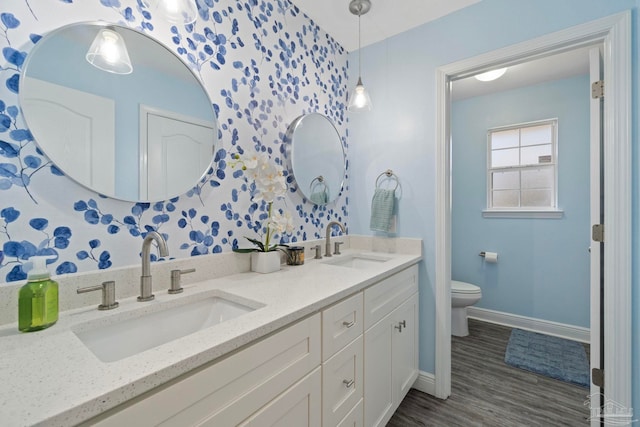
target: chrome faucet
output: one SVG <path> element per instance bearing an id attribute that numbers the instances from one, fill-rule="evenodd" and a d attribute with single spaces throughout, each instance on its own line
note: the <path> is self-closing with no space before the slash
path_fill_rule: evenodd
<path id="1" fill-rule="evenodd" d="M 169 255 L 166 242 L 162 235 L 155 231 L 149 231 L 144 239 L 142 246 L 142 269 L 140 281 L 140 296 L 136 299 L 139 301 L 150 301 L 154 299 L 154 295 L 152 293 L 152 280 L 150 264 L 150 249 L 152 241 L 156 240 L 161 258 Z"/>
<path id="2" fill-rule="evenodd" d="M 344 226 L 340 222 L 336 221 L 332 221 L 327 225 L 326 232 L 325 254 L 326 257 L 330 257 L 332 256 L 331 251 L 330 239 L 331 235 L 331 229 L 333 225 L 338 225 L 342 232 L 342 233 L 346 233 L 346 230 Z"/>

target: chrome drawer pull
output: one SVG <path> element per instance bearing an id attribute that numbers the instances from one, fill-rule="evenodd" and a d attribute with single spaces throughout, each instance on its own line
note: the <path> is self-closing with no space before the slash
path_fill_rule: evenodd
<path id="1" fill-rule="evenodd" d="M 341 324 L 347 328 L 351 328 L 355 323 L 355 321 L 353 321 L 349 322 L 345 321 Z"/>
<path id="2" fill-rule="evenodd" d="M 345 380 L 347 379 L 343 380 L 343 384 L 345 384 L 346 388 L 349 388 L 353 386 L 354 382 L 353 378 L 352 380 Z"/>

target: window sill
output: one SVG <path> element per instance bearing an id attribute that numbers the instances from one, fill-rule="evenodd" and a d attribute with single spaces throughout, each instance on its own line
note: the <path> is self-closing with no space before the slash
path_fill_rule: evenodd
<path id="1" fill-rule="evenodd" d="M 564 210 L 527 210 L 523 209 L 513 210 L 499 210 L 483 210 L 482 215 L 485 218 L 520 218 L 543 219 L 558 219 L 562 218 L 564 214 Z"/>

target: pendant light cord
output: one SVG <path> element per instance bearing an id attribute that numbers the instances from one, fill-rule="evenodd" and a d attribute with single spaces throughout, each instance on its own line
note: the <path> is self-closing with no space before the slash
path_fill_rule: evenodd
<path id="1" fill-rule="evenodd" d="M 358 39 L 359 45 L 358 49 L 359 57 L 359 80 L 361 77 L 361 23 L 362 5 L 359 5 L 358 16 Z"/>

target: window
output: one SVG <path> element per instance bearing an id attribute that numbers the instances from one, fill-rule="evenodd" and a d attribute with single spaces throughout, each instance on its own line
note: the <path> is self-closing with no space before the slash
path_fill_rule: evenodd
<path id="1" fill-rule="evenodd" d="M 498 128 L 489 130 L 488 137 L 488 211 L 524 211 L 528 212 L 557 210 L 557 161 L 556 157 L 557 119 Z"/>

